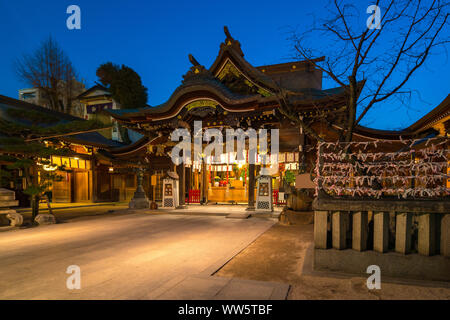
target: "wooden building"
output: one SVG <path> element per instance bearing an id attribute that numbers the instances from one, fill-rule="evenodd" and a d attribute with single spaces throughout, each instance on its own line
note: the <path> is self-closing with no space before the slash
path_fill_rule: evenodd
<path id="1" fill-rule="evenodd" d="M 342 87 L 322 89 L 322 72 L 306 61 L 300 61 L 255 67 L 246 60 L 239 41 L 233 38 L 225 26 L 225 39 L 213 64 L 207 69 L 189 55 L 192 66 L 184 76 L 182 81 L 166 102 L 160 105 L 138 109 L 121 109 L 112 99 L 107 89 L 99 85 L 94 86 L 79 96 L 80 101 L 85 105 L 85 118 L 102 118 L 108 123 L 118 122 L 130 130 L 140 133 L 143 137 L 128 145 L 114 140 L 114 131 L 109 135 L 92 132 L 75 133 L 47 139 L 49 143 L 60 143 L 70 147 L 73 152 L 72 157 L 54 157 L 54 164 L 65 163 L 72 171 L 65 174 L 65 180 L 53 186 L 53 199 L 58 202 L 111 201 L 130 201 L 137 186 L 136 171 L 139 166 L 145 170 L 144 187 L 148 197 L 156 202 L 162 199 L 162 176 L 168 171 L 176 170 L 180 179 L 180 203 L 210 202 L 227 203 L 233 202 L 253 204 L 255 197 L 255 178 L 259 173 L 262 163 L 250 164 L 245 153 L 245 161 L 234 161 L 235 154 L 227 154 L 218 162 L 207 161 L 199 162 L 192 161 L 176 167 L 171 160 L 170 153 L 176 142 L 170 141 L 170 135 L 176 128 L 186 128 L 192 133 L 195 121 L 202 121 L 203 128 L 229 129 L 279 129 L 279 166 L 271 169 L 274 193 L 283 192 L 285 181 L 291 180 L 294 185 L 300 172 L 310 173 L 314 169 L 317 141 L 292 122 L 282 109 L 281 104 L 287 101 L 293 110 L 326 141 L 337 141 L 337 131 L 346 120 L 346 90 Z M 448 135 L 450 119 L 450 95 L 440 105 L 408 128 L 399 131 L 379 130 L 359 126 L 354 129 L 354 141 L 385 139 L 427 138 L 439 135 Z M 42 110 L 37 106 L 0 95 L 0 113 L 6 108 Z M 62 121 L 72 121 L 80 119 L 44 109 Z M 275 201 L 284 202 L 282 195 Z"/>
<path id="2" fill-rule="evenodd" d="M 228 128 L 280 129 L 280 147 L 279 168 L 273 172 L 273 190 L 283 189 L 283 179 L 287 174 L 295 176 L 299 173 L 299 165 L 304 165 L 307 173 L 312 170 L 316 151 L 314 147 L 318 141 L 309 137 L 290 121 L 280 109 L 281 96 L 287 99 L 294 110 L 327 141 L 335 141 L 337 137 L 336 130 L 345 120 L 346 92 L 344 87 L 322 90 L 322 73 L 307 61 L 303 61 L 254 67 L 245 59 L 239 42 L 233 38 L 225 26 L 225 41 L 221 43 L 218 55 L 211 67 L 206 68 L 189 55 L 192 66 L 168 100 L 161 105 L 140 109 L 110 110 L 105 111 L 129 129 L 142 133 L 145 137 L 137 144 L 109 151 L 109 156 L 112 162 L 140 161 L 149 176 L 146 183 L 151 199 L 161 200 L 161 187 L 158 178 L 166 170 L 176 170 L 180 178 L 180 200 L 212 202 L 248 202 L 250 206 L 254 200 L 255 176 L 259 175 L 260 165 L 227 160 L 227 154 L 221 163 L 189 163 L 175 167 L 169 156 L 171 148 L 176 144 L 168 138 L 175 128 L 186 128 L 192 132 L 195 121 L 202 121 L 203 128 L 217 128 L 223 131 Z M 432 127 L 448 125 L 448 97 L 445 102 L 415 124 L 403 131 L 376 130 L 359 126 L 355 129 L 354 139 L 361 140 L 386 138 L 397 139 L 402 135 L 406 137 L 441 134 Z"/>
<path id="3" fill-rule="evenodd" d="M 124 147 L 123 143 L 106 138 L 96 131 L 90 130 L 86 132 L 77 132 L 66 134 L 33 135 L 33 138 L 41 141 L 47 145 L 63 146 L 71 151 L 66 156 L 51 156 L 51 164 L 60 166 L 64 164 L 67 171 L 57 172 L 63 177 L 62 181 L 55 181 L 49 190 L 53 202 L 87 202 L 110 201 L 128 201 L 131 197 L 129 192 L 125 194 L 121 192 L 128 186 L 130 190 L 136 188 L 135 173 L 111 173 L 109 161 L 105 166 L 97 156 L 100 150 Z M 24 125 L 39 128 L 62 125 L 75 121 L 84 121 L 82 119 L 19 100 L 0 95 L 0 120 L 10 124 Z M 16 191 L 21 206 L 29 206 L 28 196 L 22 194 L 25 187 L 25 178 L 20 178 L 22 174 L 19 169 L 17 173 L 18 177 L 12 181 L 2 181 L 2 186 Z M 1 169 L 5 171 L 9 162 L 0 162 Z M 2 138 L 12 137 L 8 132 L 0 132 Z M 33 120 L 33 115 L 46 115 L 43 122 L 40 116 Z M 0 144 L 0 155 L 5 155 L 9 152 L 3 150 Z"/>

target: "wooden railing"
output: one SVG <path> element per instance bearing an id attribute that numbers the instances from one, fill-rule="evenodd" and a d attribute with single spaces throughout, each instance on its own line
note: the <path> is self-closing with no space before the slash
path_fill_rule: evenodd
<path id="1" fill-rule="evenodd" d="M 190 191 L 189 189 L 189 196 L 187 200 L 186 198 L 186 202 L 189 204 L 194 203 L 200 203 L 200 190 L 195 189 L 191 189 Z"/>
<path id="2" fill-rule="evenodd" d="M 273 204 L 276 205 L 282 205 L 286 204 L 286 200 L 285 199 L 280 197 L 279 192 L 279 190 L 273 190 Z"/>

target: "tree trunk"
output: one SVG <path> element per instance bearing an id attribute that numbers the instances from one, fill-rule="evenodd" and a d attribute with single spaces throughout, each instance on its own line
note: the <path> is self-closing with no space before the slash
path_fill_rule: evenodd
<path id="1" fill-rule="evenodd" d="M 48 194 L 45 195 L 48 211 L 50 215 L 51 213 L 53 216 L 53 212 L 50 204 L 50 200 Z"/>
<path id="2" fill-rule="evenodd" d="M 35 221 L 36 216 L 39 214 L 39 197 L 36 195 L 32 195 L 31 198 L 32 216 L 32 223 L 36 222 Z"/>
<path id="3" fill-rule="evenodd" d="M 350 76 L 349 79 L 349 89 L 348 112 L 348 119 L 345 137 L 345 142 L 350 142 L 352 139 L 352 135 L 355 124 L 356 118 L 357 96 L 357 84 L 356 79 L 354 76 Z"/>

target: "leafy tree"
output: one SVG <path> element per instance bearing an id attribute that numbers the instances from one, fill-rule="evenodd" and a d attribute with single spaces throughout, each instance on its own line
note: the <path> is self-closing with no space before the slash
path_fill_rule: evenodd
<path id="1" fill-rule="evenodd" d="M 132 69 L 124 65 L 120 67 L 108 61 L 107 63 L 103 64 L 98 68 L 96 73 L 99 78 L 101 83 L 109 89 L 113 97 L 121 106 L 121 108 L 141 108 L 146 107 L 148 95 L 147 94 L 147 88 L 143 86 L 139 75 Z"/>
<path id="2" fill-rule="evenodd" d="M 143 86 L 139 75 L 132 69 L 124 65 L 120 67 L 108 61 L 107 63 L 103 64 L 98 68 L 96 73 L 99 78 L 101 83 L 108 88 L 112 95 L 113 99 L 119 103 L 121 107 L 126 109 L 133 108 L 141 108 L 146 107 L 148 95 L 147 94 L 147 88 Z M 119 132 L 124 142 L 129 143 L 131 142 L 126 128 L 119 124 Z"/>

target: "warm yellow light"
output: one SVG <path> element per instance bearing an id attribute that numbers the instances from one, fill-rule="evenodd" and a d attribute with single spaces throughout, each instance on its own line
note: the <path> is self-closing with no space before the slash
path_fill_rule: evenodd
<path id="1" fill-rule="evenodd" d="M 114 170 L 113 166 L 112 168 L 111 166 L 108 170 L 110 171 L 108 172 L 113 172 Z"/>
<path id="2" fill-rule="evenodd" d="M 43 165 L 43 169 L 46 171 L 55 171 L 57 168 L 57 166 L 45 165 Z"/>

